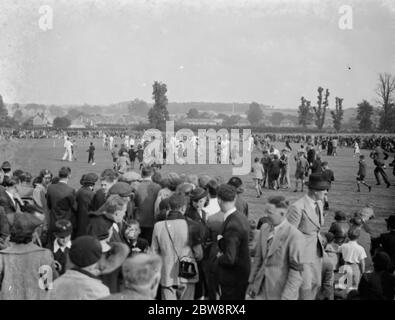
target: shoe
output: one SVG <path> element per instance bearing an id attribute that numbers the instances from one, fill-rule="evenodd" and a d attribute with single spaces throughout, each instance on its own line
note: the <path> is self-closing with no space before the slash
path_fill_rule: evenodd
<path id="1" fill-rule="evenodd" d="M 376 185 L 381 185 L 381 183 L 376 183 Z"/>
<path id="2" fill-rule="evenodd" d="M 296 189 L 292 192 L 297 192 L 299 190 Z"/>
<path id="3" fill-rule="evenodd" d="M 370 193 L 372 188 L 371 186 L 370 186 L 368 187 L 369 191 Z"/>
<path id="4" fill-rule="evenodd" d="M 94 166 L 95 164 L 93 161 L 92 165 Z"/>
<path id="5" fill-rule="evenodd" d="M 358 192 L 360 192 L 359 188 L 357 191 Z"/>
<path id="6" fill-rule="evenodd" d="M 389 188 L 391 185 L 392 184 L 387 184 L 387 188 Z"/>
<path id="7" fill-rule="evenodd" d="M 257 198 L 260 198 L 260 195 L 257 195 Z"/>

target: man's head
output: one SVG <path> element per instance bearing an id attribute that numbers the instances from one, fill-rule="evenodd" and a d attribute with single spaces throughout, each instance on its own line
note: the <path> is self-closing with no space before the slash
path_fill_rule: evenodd
<path id="1" fill-rule="evenodd" d="M 211 180 L 206 184 L 206 188 L 208 192 L 209 198 L 217 198 L 217 192 L 218 184 L 216 180 Z"/>
<path id="2" fill-rule="evenodd" d="M 223 184 L 218 187 L 217 193 L 218 203 L 220 207 L 222 212 L 226 212 L 235 207 L 235 202 L 237 193 L 235 187 L 228 184 Z"/>
<path id="3" fill-rule="evenodd" d="M 46 186 L 48 186 L 51 182 L 53 177 L 52 172 L 47 169 L 44 169 L 40 171 L 40 175 L 38 176 L 42 177 L 42 184 Z"/>
<path id="4" fill-rule="evenodd" d="M 264 211 L 267 216 L 268 220 L 269 223 L 274 226 L 278 225 L 285 219 L 289 204 L 289 202 L 282 196 L 273 196 L 268 198 Z"/>
<path id="5" fill-rule="evenodd" d="M 8 177 L 3 181 L 3 185 L 9 193 L 14 194 L 18 193 L 17 192 L 16 188 L 17 184 L 18 184 L 16 179 L 14 178 L 8 178 Z"/>
<path id="6" fill-rule="evenodd" d="M 353 227 L 350 228 L 348 232 L 348 237 L 350 241 L 355 241 L 359 238 L 360 234 L 360 228 L 357 228 L 353 226 Z"/>
<path id="7" fill-rule="evenodd" d="M 71 238 L 72 229 L 72 225 L 70 221 L 65 219 L 61 219 L 57 221 L 56 220 L 54 234 L 59 244 L 59 245 L 63 246 L 67 244 L 68 240 L 69 242 Z"/>
<path id="8" fill-rule="evenodd" d="M 142 178 L 148 178 L 152 176 L 153 172 L 152 168 L 149 166 L 145 167 L 143 167 L 141 172 Z"/>
<path id="9" fill-rule="evenodd" d="M 126 288 L 136 291 L 152 299 L 155 299 L 161 276 L 162 260 L 158 255 L 141 253 L 131 258 L 129 258 L 123 263 L 122 268 L 123 275 Z"/>
<path id="10" fill-rule="evenodd" d="M 70 178 L 71 174 L 71 169 L 68 167 L 62 167 L 59 171 L 58 175 L 59 179 L 63 180 L 68 179 Z"/>
<path id="11" fill-rule="evenodd" d="M 321 200 L 319 201 L 323 201 L 326 193 L 330 186 L 328 181 L 320 174 L 316 173 L 314 173 L 309 176 L 308 186 L 309 190 L 309 196 L 315 200 L 316 201 Z"/>
<path id="12" fill-rule="evenodd" d="M 325 160 L 322 164 L 322 168 L 326 170 L 329 168 L 328 162 L 326 161 Z"/>
<path id="13" fill-rule="evenodd" d="M 365 156 L 364 155 L 360 155 L 359 158 L 362 162 L 365 158 Z"/>
<path id="14" fill-rule="evenodd" d="M 187 198 L 181 193 L 175 193 L 169 197 L 169 205 L 171 210 L 174 211 L 178 211 L 182 213 L 183 214 L 185 213 L 187 205 Z"/>
<path id="15" fill-rule="evenodd" d="M 125 198 L 118 195 L 110 195 L 107 199 L 105 203 L 100 209 L 100 211 L 113 215 L 113 217 L 116 223 L 118 223 L 122 222 L 127 210 L 128 199 Z"/>
<path id="16" fill-rule="evenodd" d="M 102 173 L 100 178 L 101 180 L 101 188 L 105 191 L 103 192 L 108 193 L 109 189 L 117 182 L 117 175 L 115 171 L 111 169 L 105 169 Z"/>

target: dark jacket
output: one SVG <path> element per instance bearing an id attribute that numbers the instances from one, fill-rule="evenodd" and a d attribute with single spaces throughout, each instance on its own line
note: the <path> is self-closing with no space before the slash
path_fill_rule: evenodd
<path id="1" fill-rule="evenodd" d="M 66 184 L 67 183 L 59 182 L 58 183 L 49 185 L 47 192 L 47 201 L 48 209 L 50 210 L 49 215 L 49 232 L 53 231 L 56 221 L 62 219 L 70 220 L 74 227 L 76 223 L 75 217 L 76 207 L 76 194 L 74 189 Z"/>
<path id="2" fill-rule="evenodd" d="M 217 272 L 219 281 L 222 291 L 222 296 L 226 296 L 226 299 L 244 299 L 248 281 L 251 265 L 250 260 L 248 239 L 249 237 L 249 224 L 245 215 L 237 211 L 226 218 L 223 225 L 222 237 L 218 243 L 219 248 L 222 254 L 217 260 Z"/>
<path id="3" fill-rule="evenodd" d="M 387 272 L 374 272 L 370 273 L 364 273 L 360 280 L 358 288 L 359 298 L 362 300 L 394 300 L 395 294 L 395 276 Z"/>
<path id="4" fill-rule="evenodd" d="M 236 195 L 236 201 L 235 205 L 237 210 L 242 213 L 244 213 L 246 217 L 248 217 L 249 209 L 247 201 L 246 202 L 240 193 Z"/>
<path id="5" fill-rule="evenodd" d="M 141 227 L 153 227 L 155 222 L 154 213 L 154 206 L 158 193 L 161 188 L 159 185 L 149 180 L 143 180 L 137 188 L 135 195 L 135 206 L 136 204 L 135 213 L 136 218 L 139 220 Z"/>
<path id="6" fill-rule="evenodd" d="M 385 252 L 390 256 L 391 260 L 391 271 L 395 271 L 395 230 L 389 231 L 391 232 L 381 234 L 378 238 L 374 239 L 372 239 L 372 256 L 373 256 L 376 250 L 381 250 Z"/>
<path id="7" fill-rule="evenodd" d="M 96 211 L 105 203 L 106 199 L 106 195 L 103 189 L 98 189 L 95 193 L 92 199 L 90 206 L 90 211 Z"/>
<path id="8" fill-rule="evenodd" d="M 90 206 L 94 196 L 94 192 L 88 187 L 83 187 L 78 190 L 76 195 L 77 207 L 76 220 L 76 224 L 73 229 L 73 238 L 80 237 L 78 236 L 86 235 L 87 226 L 89 222 L 88 211 L 89 213 Z"/>

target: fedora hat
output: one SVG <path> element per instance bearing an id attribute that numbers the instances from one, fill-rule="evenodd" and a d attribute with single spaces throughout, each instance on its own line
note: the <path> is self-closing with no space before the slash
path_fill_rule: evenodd
<path id="1" fill-rule="evenodd" d="M 390 216 L 386 219 L 385 219 L 387 223 L 387 224 L 391 229 L 394 228 L 395 228 L 395 215 L 392 215 Z"/>
<path id="2" fill-rule="evenodd" d="M 199 186 L 192 191 L 190 195 L 191 199 L 191 200 L 196 202 L 203 198 L 207 196 L 207 191 Z"/>
<path id="3" fill-rule="evenodd" d="M 330 187 L 330 183 L 320 174 L 314 173 L 310 175 L 309 178 L 307 185 L 311 190 L 320 191 L 328 190 Z"/>

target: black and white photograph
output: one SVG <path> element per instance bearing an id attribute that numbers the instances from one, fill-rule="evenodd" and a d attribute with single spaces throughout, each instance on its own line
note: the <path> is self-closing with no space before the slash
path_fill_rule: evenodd
<path id="1" fill-rule="evenodd" d="M 145 317 L 236 316 L 242 318 L 253 314 L 250 304 L 260 309 L 260 300 L 395 300 L 395 0 L 0 0 L 0 300 L 151 300 L 135 310 Z"/>

